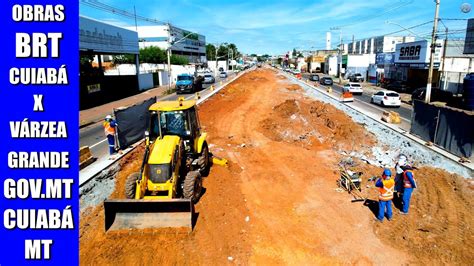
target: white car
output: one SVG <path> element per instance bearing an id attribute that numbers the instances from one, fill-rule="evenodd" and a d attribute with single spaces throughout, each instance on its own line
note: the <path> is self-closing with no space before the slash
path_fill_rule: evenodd
<path id="1" fill-rule="evenodd" d="M 385 106 L 400 107 L 401 103 L 401 98 L 399 94 L 397 92 L 393 91 L 385 90 L 381 90 L 372 95 L 371 99 L 371 103 L 379 104 L 380 105 Z"/>
<path id="2" fill-rule="evenodd" d="M 348 91 L 352 93 L 353 94 L 360 94 L 360 96 L 363 92 L 362 86 L 358 83 L 352 83 L 351 81 L 351 83 L 344 85 L 344 91 Z"/>
<path id="3" fill-rule="evenodd" d="M 204 75 L 204 79 L 203 83 L 210 84 L 214 83 L 215 82 L 215 78 L 211 75 L 213 74 L 206 74 Z"/>

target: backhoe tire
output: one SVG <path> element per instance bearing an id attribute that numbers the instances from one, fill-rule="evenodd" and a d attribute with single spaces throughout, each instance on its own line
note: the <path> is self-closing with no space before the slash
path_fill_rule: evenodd
<path id="1" fill-rule="evenodd" d="M 208 147 L 206 143 L 204 143 L 203 146 L 199 159 L 201 175 L 206 176 L 209 174 L 210 168 L 210 156 Z"/>
<path id="2" fill-rule="evenodd" d="M 202 180 L 201 175 L 199 171 L 189 171 L 184 180 L 183 195 L 185 199 L 189 199 L 194 203 L 196 203 L 199 199 L 201 194 L 202 188 Z"/>
<path id="3" fill-rule="evenodd" d="M 134 173 L 133 173 L 127 177 L 125 184 L 125 194 L 127 199 L 135 199 L 136 189 L 137 184 L 136 181 L 140 179 L 140 173 L 138 172 Z"/>

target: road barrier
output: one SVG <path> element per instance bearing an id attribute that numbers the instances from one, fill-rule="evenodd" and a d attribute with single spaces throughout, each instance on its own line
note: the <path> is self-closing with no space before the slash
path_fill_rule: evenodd
<path id="1" fill-rule="evenodd" d="M 400 124 L 401 123 L 401 119 L 399 113 L 392 111 L 383 111 L 382 117 L 382 121 L 384 121 L 388 123 L 396 124 Z"/>
<path id="2" fill-rule="evenodd" d="M 95 161 L 95 158 L 93 157 L 91 152 L 89 146 L 84 146 L 80 148 L 79 153 L 80 156 L 79 161 L 79 168 L 82 169 L 89 165 Z"/>

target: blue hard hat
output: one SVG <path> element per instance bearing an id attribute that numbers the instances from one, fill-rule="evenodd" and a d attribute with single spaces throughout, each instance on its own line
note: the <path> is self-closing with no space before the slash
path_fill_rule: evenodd
<path id="1" fill-rule="evenodd" d="M 384 175 L 390 177 L 391 175 L 391 170 L 389 169 L 384 169 L 383 174 Z"/>

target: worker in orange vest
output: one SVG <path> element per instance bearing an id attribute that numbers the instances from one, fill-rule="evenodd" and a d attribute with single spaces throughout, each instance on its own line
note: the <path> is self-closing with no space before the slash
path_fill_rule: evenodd
<path id="1" fill-rule="evenodd" d="M 379 209 L 377 219 L 378 222 L 382 222 L 386 214 L 387 219 L 390 221 L 392 218 L 392 205 L 391 207 L 394 191 L 395 183 L 393 179 L 391 179 L 391 171 L 388 169 L 384 169 L 382 176 L 382 178 L 378 178 L 375 184 L 375 186 L 379 188 Z"/>
<path id="2" fill-rule="evenodd" d="M 403 170 L 403 184 L 404 190 L 402 198 L 403 208 L 402 206 L 402 211 L 399 213 L 405 215 L 408 214 L 411 196 L 413 191 L 413 189 L 417 187 L 413 172 L 413 168 L 409 165 L 406 165 L 401 167 Z"/>
<path id="3" fill-rule="evenodd" d="M 115 146 L 115 139 L 116 129 L 118 125 L 114 119 L 112 119 L 111 115 L 107 115 L 103 124 L 104 130 L 104 132 L 107 138 L 109 146 L 109 151 L 110 155 L 114 155 L 116 151 Z"/>

